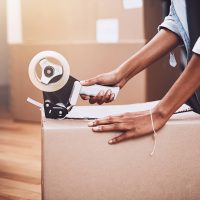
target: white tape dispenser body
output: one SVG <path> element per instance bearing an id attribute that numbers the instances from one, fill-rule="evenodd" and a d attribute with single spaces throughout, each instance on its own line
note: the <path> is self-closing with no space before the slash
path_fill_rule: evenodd
<path id="1" fill-rule="evenodd" d="M 106 92 L 109 88 L 115 95 L 115 99 L 119 91 L 119 87 L 113 87 L 98 85 L 86 86 L 82 86 L 79 81 L 70 75 L 70 68 L 68 63 L 66 59 L 62 55 L 57 52 L 53 51 L 42 51 L 34 56 L 29 65 L 29 77 L 35 87 L 42 91 L 43 91 L 44 103 L 45 116 L 48 118 L 58 119 L 67 117 L 68 113 L 77 102 L 77 100 L 80 94 L 83 94 L 92 96 L 96 96 L 102 90 Z M 40 72 L 40 77 L 38 76 L 38 72 Z"/>

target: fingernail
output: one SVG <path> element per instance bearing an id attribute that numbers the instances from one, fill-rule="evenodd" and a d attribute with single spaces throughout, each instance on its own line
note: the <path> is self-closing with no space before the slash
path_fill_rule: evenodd
<path id="1" fill-rule="evenodd" d="M 94 124 L 94 121 L 92 121 L 88 123 L 89 128 L 90 127 L 94 126 L 95 122 Z"/>
<path id="2" fill-rule="evenodd" d="M 100 127 L 93 127 L 92 130 L 95 131 L 96 131 L 100 130 Z"/>
<path id="3" fill-rule="evenodd" d="M 90 96 L 86 96 L 85 99 L 85 100 L 89 100 L 90 98 Z"/>
<path id="4" fill-rule="evenodd" d="M 114 99 L 115 95 L 116 94 L 112 93 L 111 98 L 112 99 Z"/>
<path id="5" fill-rule="evenodd" d="M 112 139 L 108 141 L 109 144 L 113 144 L 113 140 Z"/>
<path id="6" fill-rule="evenodd" d="M 110 91 L 109 89 L 107 94 L 110 96 L 112 92 L 111 93 L 111 89 Z"/>
<path id="7" fill-rule="evenodd" d="M 87 83 L 85 82 L 87 81 L 84 80 L 80 81 L 81 85 Z"/>

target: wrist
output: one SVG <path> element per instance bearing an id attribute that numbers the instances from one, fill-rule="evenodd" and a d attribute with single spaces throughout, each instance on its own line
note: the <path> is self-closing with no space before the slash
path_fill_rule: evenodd
<path id="1" fill-rule="evenodd" d="M 133 56 L 127 60 L 114 70 L 115 75 L 117 82 L 123 81 L 121 82 L 126 83 L 128 80 L 141 71 L 141 66 L 139 60 L 137 59 L 137 55 L 135 55 Z"/>
<path id="2" fill-rule="evenodd" d="M 162 121 L 165 122 L 169 119 L 171 115 L 166 108 L 160 105 L 157 105 L 152 111 L 154 116 L 156 117 L 154 118 L 158 118 L 157 119 Z"/>
<path id="3" fill-rule="evenodd" d="M 118 67 L 113 71 L 116 78 L 116 82 L 119 82 L 123 80 L 121 79 L 126 79 L 126 77 L 125 73 L 126 73 L 124 68 L 123 68 L 120 66 Z"/>
<path id="4" fill-rule="evenodd" d="M 126 61 L 119 66 L 118 69 L 121 73 L 123 77 L 124 78 L 128 80 L 134 76 L 138 73 L 143 70 L 143 66 L 139 57 L 137 53 L 135 54 Z"/>

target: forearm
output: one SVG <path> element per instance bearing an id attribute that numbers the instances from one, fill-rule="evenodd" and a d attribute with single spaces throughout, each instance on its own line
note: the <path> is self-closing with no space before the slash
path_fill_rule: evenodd
<path id="1" fill-rule="evenodd" d="M 120 76 L 124 78 L 129 79 L 144 69 L 169 52 L 176 47 L 177 47 L 180 42 L 180 38 L 177 35 L 170 31 L 163 29 L 162 30 L 158 32 L 154 38 L 142 48 L 142 49 L 132 56 L 130 58 L 117 68 L 117 71 Z"/>
<path id="2" fill-rule="evenodd" d="M 173 113 L 184 103 L 185 103 L 196 90 L 200 85 L 200 55 L 194 54 L 191 59 L 188 65 L 182 74 L 177 80 L 170 90 L 168 92 L 156 107 L 154 110 L 155 112 L 160 114 L 164 119 L 168 120 Z"/>

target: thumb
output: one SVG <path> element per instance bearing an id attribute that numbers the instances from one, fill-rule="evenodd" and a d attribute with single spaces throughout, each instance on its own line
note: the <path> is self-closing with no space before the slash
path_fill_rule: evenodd
<path id="1" fill-rule="evenodd" d="M 80 81 L 81 85 L 86 86 L 93 85 L 98 83 L 99 79 L 98 77 L 96 77 L 89 79 Z"/>

